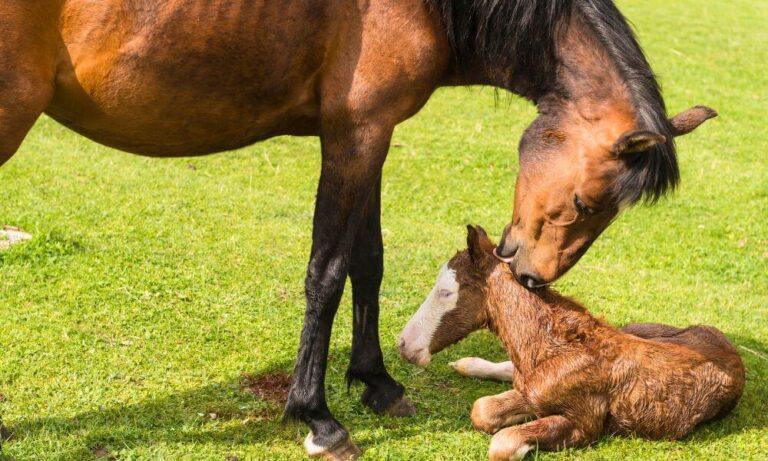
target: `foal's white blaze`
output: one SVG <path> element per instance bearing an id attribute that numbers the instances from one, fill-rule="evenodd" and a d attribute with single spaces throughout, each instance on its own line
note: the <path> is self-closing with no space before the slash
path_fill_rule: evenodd
<path id="1" fill-rule="evenodd" d="M 432 339 L 444 315 L 457 307 L 459 285 L 456 279 L 456 274 L 455 270 L 448 268 L 446 263 L 441 269 L 434 287 L 419 309 L 405 327 L 402 332 L 399 339 L 399 346 L 401 355 L 405 360 L 420 366 L 426 366 L 431 358 L 429 347 Z"/>

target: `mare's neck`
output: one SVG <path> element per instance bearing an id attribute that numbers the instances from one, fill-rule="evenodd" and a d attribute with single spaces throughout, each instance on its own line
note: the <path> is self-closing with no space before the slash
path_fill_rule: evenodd
<path id="1" fill-rule="evenodd" d="M 555 100 L 567 104 L 578 112 L 581 117 L 589 121 L 618 113 L 631 116 L 634 111 L 633 103 L 626 84 L 609 52 L 591 27 L 577 11 L 569 17 L 567 27 L 561 27 L 553 37 L 552 52 L 542 51 L 541 65 L 525 65 L 513 59 L 499 59 L 490 62 L 481 55 L 453 56 L 453 64 L 443 82 L 446 86 L 465 85 L 487 85 L 506 90 L 537 103 Z M 536 62 L 535 58 L 528 56 L 529 60 Z"/>

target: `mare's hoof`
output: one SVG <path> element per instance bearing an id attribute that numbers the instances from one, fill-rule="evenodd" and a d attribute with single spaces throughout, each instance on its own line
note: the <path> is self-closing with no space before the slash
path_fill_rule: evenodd
<path id="1" fill-rule="evenodd" d="M 416 409 L 414 404 L 408 399 L 403 396 L 392 403 L 387 409 L 385 413 L 390 416 L 399 417 L 413 416 L 416 412 Z"/>
<path id="2" fill-rule="evenodd" d="M 310 432 L 304 442 L 304 447 L 309 455 L 315 457 L 321 457 L 328 461 L 344 461 L 355 460 L 362 456 L 362 452 L 349 437 L 332 447 L 328 448 L 320 447 L 313 442 L 313 434 Z"/>

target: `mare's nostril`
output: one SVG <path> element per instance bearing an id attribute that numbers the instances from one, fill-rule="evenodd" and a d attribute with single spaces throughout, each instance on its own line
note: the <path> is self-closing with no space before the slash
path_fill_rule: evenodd
<path id="1" fill-rule="evenodd" d="M 501 243 L 496 249 L 496 255 L 501 258 L 513 258 L 516 253 L 519 247 L 515 246 L 508 249 L 504 243 Z"/>
<path id="2" fill-rule="evenodd" d="M 494 250 L 494 255 L 499 259 L 505 262 L 510 263 L 513 257 L 515 256 L 519 249 L 519 242 L 515 239 L 508 238 L 511 227 L 508 225 L 505 229 L 504 233 L 498 246 Z"/>
<path id="3" fill-rule="evenodd" d="M 505 263 L 510 264 L 510 269 L 512 266 L 513 259 L 517 252 L 519 247 L 518 245 L 514 245 L 511 249 L 507 248 L 503 241 L 498 247 L 493 250 L 493 253 L 496 258 Z"/>
<path id="4" fill-rule="evenodd" d="M 524 286 L 529 289 L 533 289 L 538 287 L 542 285 L 542 280 L 532 274 L 524 273 L 525 274 L 520 274 L 519 279 L 520 283 Z"/>

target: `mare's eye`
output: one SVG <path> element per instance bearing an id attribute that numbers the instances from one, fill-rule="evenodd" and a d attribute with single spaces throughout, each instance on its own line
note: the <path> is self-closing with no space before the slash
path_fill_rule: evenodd
<path id="1" fill-rule="evenodd" d="M 454 294 L 453 293 L 451 290 L 446 289 L 441 289 L 439 293 L 440 296 L 444 298 L 447 298 Z"/>
<path id="2" fill-rule="evenodd" d="M 574 195 L 574 204 L 576 209 L 580 215 L 587 216 L 595 214 L 595 210 L 589 207 L 576 195 Z"/>

